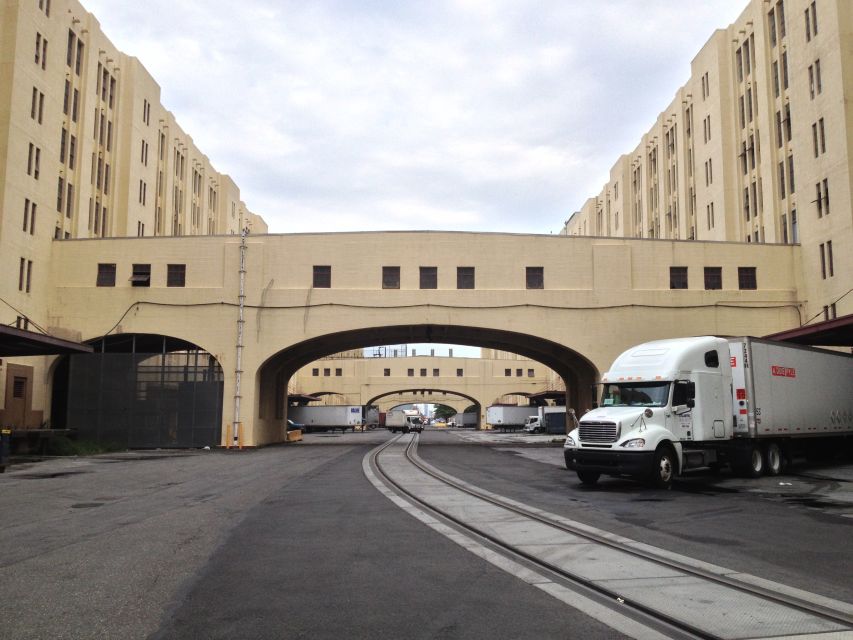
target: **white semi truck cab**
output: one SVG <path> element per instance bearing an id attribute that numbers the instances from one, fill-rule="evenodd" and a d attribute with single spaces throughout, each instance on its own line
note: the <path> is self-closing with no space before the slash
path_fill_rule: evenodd
<path id="1" fill-rule="evenodd" d="M 674 477 L 689 469 L 714 468 L 727 463 L 744 475 L 778 474 L 797 443 L 815 445 L 827 438 L 850 438 L 853 434 L 853 357 L 845 354 L 752 338 L 725 338 L 706 336 L 647 342 L 623 352 L 602 377 L 599 406 L 584 415 L 565 441 L 564 454 L 567 469 L 576 471 L 582 483 L 593 484 L 603 475 L 622 475 L 648 479 L 661 488 L 669 487 Z"/>

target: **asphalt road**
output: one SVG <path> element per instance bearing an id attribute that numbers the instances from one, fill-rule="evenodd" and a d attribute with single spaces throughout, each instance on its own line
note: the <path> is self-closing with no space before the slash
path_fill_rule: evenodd
<path id="1" fill-rule="evenodd" d="M 139 453 L 18 465 L 0 477 L 0 590 L 0 638 L 518 638 L 619 638 L 610 628 L 569 608 L 476 557 L 402 511 L 368 484 L 361 471 L 362 456 L 387 436 L 386 432 L 344 435 L 314 434 L 299 444 L 243 452 Z M 723 476 L 678 482 L 672 492 L 655 491 L 627 481 L 609 480 L 590 491 L 559 466 L 561 450 L 526 446 L 511 437 L 494 446 L 465 442 L 447 431 L 426 431 L 419 452 L 425 460 L 472 483 L 563 515 L 671 550 L 843 600 L 853 600 L 849 571 L 853 558 L 853 500 L 849 500 L 851 467 L 835 468 L 836 480 L 794 476 L 789 487 L 761 480 L 752 485 Z"/>

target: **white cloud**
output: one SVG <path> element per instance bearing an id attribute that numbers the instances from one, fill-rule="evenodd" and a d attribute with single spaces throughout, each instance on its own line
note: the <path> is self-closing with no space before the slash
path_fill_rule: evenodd
<path id="1" fill-rule="evenodd" d="M 600 187 L 617 156 L 631 149 L 688 75 L 690 61 L 715 29 L 727 26 L 746 5 L 746 0 L 708 0 L 699 4 L 675 0 L 556 0 L 525 3 L 505 0 L 439 0 L 435 2 L 345 1 L 212 0 L 205 3 L 153 0 L 144 3 L 84 0 L 118 48 L 139 58 L 163 89 L 163 102 L 218 169 L 234 177 L 249 208 L 267 218 L 272 232 L 425 228 L 547 233 L 558 230 L 564 220 Z"/>

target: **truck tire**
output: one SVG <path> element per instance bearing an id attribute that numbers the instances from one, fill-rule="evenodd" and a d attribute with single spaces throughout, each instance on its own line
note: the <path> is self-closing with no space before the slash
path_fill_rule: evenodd
<path id="1" fill-rule="evenodd" d="M 576 471 L 579 479 L 583 485 L 592 486 L 596 485 L 599 479 L 601 474 L 599 472 L 587 471 Z"/>
<path id="2" fill-rule="evenodd" d="M 736 464 L 733 464 L 733 468 L 738 475 L 751 478 L 757 478 L 764 474 L 765 468 L 765 459 L 762 451 L 758 444 L 754 444 L 742 451 Z"/>
<path id="3" fill-rule="evenodd" d="M 655 453 L 651 481 L 654 486 L 659 489 L 670 489 L 677 470 L 677 458 L 673 449 L 668 445 L 661 445 Z"/>
<path id="4" fill-rule="evenodd" d="M 768 476 L 776 476 L 783 472 L 784 462 L 783 453 L 778 443 L 774 442 L 770 442 L 766 444 L 763 452 L 764 456 L 764 465 Z"/>

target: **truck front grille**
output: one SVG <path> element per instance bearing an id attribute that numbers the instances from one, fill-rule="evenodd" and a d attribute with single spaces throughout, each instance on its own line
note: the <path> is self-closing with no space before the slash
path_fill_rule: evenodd
<path id="1" fill-rule="evenodd" d="M 581 421 L 579 428 L 579 437 L 581 442 L 602 443 L 609 443 L 616 442 L 618 436 L 616 423 L 612 422 L 587 422 Z"/>

